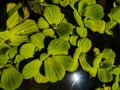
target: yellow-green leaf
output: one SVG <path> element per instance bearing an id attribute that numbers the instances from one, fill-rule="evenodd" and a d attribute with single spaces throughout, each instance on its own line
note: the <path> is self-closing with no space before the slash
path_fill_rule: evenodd
<path id="1" fill-rule="evenodd" d="M 74 10 L 73 13 L 74 17 L 76 21 L 79 26 L 84 27 L 83 21 L 82 18 L 77 11 L 78 10 Z"/>
<path id="2" fill-rule="evenodd" d="M 45 8 L 44 13 L 44 15 L 46 19 L 50 25 L 55 25 L 53 24 L 57 25 L 63 20 L 64 16 L 64 14 L 62 14 L 59 7 L 55 5 L 51 5 L 51 6 Z"/>
<path id="3" fill-rule="evenodd" d="M 77 27 L 76 30 L 79 36 L 82 37 L 87 37 L 87 28 L 83 27 Z"/>
<path id="4" fill-rule="evenodd" d="M 4 88 L 6 90 L 13 90 L 18 88 L 21 84 L 23 80 L 23 78 L 19 71 L 13 66 L 10 66 L 10 67 L 3 69 L 1 77 L 1 84 L 2 88 Z"/>
<path id="5" fill-rule="evenodd" d="M 62 65 L 60 66 L 63 66 L 65 70 L 70 71 L 72 71 L 74 66 L 73 67 L 74 62 L 73 58 L 70 56 L 66 56 L 58 55 L 60 56 L 56 56 L 51 59 L 58 60 L 56 61 Z"/>
<path id="6" fill-rule="evenodd" d="M 80 51 L 81 52 L 86 53 L 91 49 L 92 45 L 92 43 L 90 39 L 86 38 L 81 38 L 80 40 L 79 38 L 77 45 Z"/>
<path id="7" fill-rule="evenodd" d="M 7 28 L 10 29 L 12 28 L 19 23 L 22 18 L 20 16 L 17 9 L 16 11 L 13 10 L 15 6 L 16 8 L 16 4 L 14 3 L 8 3 L 7 6 L 7 13 L 11 15 L 9 15 L 9 18 L 7 20 Z M 10 14 L 10 13 L 11 13 L 12 14 Z"/>
<path id="8" fill-rule="evenodd" d="M 78 35 L 77 37 L 77 35 L 72 35 L 70 38 L 70 43 L 74 46 L 78 45 L 77 44 Z"/>
<path id="9" fill-rule="evenodd" d="M 70 44 L 66 41 L 62 39 L 53 39 L 49 44 L 47 50 L 48 48 L 48 53 L 51 54 L 55 55 L 60 54 L 62 54 L 67 55 L 68 53 L 68 49 L 70 48 Z"/>
<path id="10" fill-rule="evenodd" d="M 35 45 L 34 47 L 31 43 L 25 43 L 27 44 L 23 44 L 20 49 L 20 51 L 19 51 L 22 56 L 23 54 L 23 57 L 27 59 L 28 58 L 33 57 L 35 49 Z"/>
<path id="11" fill-rule="evenodd" d="M 85 26 L 89 28 L 94 32 L 104 33 L 105 29 L 105 23 L 106 25 L 105 21 L 101 20 L 93 20 L 87 19 L 83 22 L 85 22 Z"/>
<path id="12" fill-rule="evenodd" d="M 69 5 L 70 1 L 71 0 L 59 0 L 59 1 L 61 5 L 61 6 L 65 6 Z"/>
<path id="13" fill-rule="evenodd" d="M 41 61 L 37 59 L 35 60 L 34 60 L 25 65 L 23 69 L 22 70 L 22 74 L 24 79 L 29 79 L 35 76 L 39 73 L 39 70 L 41 65 Z"/>
<path id="14" fill-rule="evenodd" d="M 86 59 L 86 55 L 84 54 L 82 55 L 80 55 L 79 60 L 80 64 L 84 71 L 85 70 L 86 72 L 90 72 L 88 73 L 93 77 L 95 77 L 97 73 L 97 68 L 93 67 L 88 63 Z"/>
<path id="15" fill-rule="evenodd" d="M 104 15 L 103 8 L 103 7 L 98 4 L 90 4 L 92 5 L 88 5 L 85 9 L 85 11 L 84 16 L 91 19 L 98 20 L 102 19 Z"/>
<path id="16" fill-rule="evenodd" d="M 73 29 L 74 28 L 72 24 L 68 23 L 61 23 L 56 31 L 59 36 L 62 37 L 70 35 L 72 33 Z"/>
<path id="17" fill-rule="evenodd" d="M 119 23 L 120 23 L 120 17 L 119 19 L 120 15 L 120 7 L 114 7 L 116 8 L 112 8 L 110 12 L 111 17 L 116 21 Z"/>
<path id="18" fill-rule="evenodd" d="M 45 29 L 49 28 L 49 25 L 47 21 L 42 17 L 41 16 L 38 20 L 38 27 L 41 29 Z"/>
<path id="19" fill-rule="evenodd" d="M 55 60 L 51 60 L 53 59 L 49 60 L 46 60 L 45 63 L 45 75 L 47 80 L 51 82 L 55 82 L 62 79 L 63 78 L 65 74 L 65 70 L 64 67 L 63 67 Z"/>
<path id="20" fill-rule="evenodd" d="M 48 81 L 45 76 L 40 73 L 38 73 L 35 77 L 34 75 L 34 80 L 38 83 L 47 83 Z"/>
<path id="21" fill-rule="evenodd" d="M 33 44 L 33 45 L 41 50 L 43 47 L 44 49 L 44 41 L 45 37 L 43 33 L 39 32 L 37 33 L 36 33 L 32 35 L 31 35 L 30 39 L 30 43 Z"/>
<path id="22" fill-rule="evenodd" d="M 111 82 L 113 80 L 113 76 L 112 75 L 109 71 L 105 69 L 99 68 L 98 71 L 98 77 L 100 81 L 104 83 Z"/>

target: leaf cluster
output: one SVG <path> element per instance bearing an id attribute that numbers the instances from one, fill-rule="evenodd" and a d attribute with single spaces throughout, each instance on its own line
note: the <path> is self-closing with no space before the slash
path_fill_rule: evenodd
<path id="1" fill-rule="evenodd" d="M 120 90 L 119 82 L 120 70 L 120 65 L 115 64 L 116 53 L 112 49 L 108 47 L 103 49 L 95 47 L 94 43 L 90 37 L 91 34 L 97 34 L 110 36 L 114 36 L 114 30 L 120 23 L 120 0 L 115 0 L 113 6 L 108 15 L 109 21 L 104 20 L 106 13 L 101 5 L 96 3 L 96 0 L 47 0 L 35 0 L 31 1 L 27 0 L 26 3 L 29 5 L 25 5 L 21 2 L 15 3 L 8 2 L 6 6 L 6 13 L 3 13 L 2 21 L 4 24 L 4 19 L 6 20 L 5 27 L 6 28 L 0 27 L 0 83 L 0 87 L 6 90 L 14 90 L 18 88 L 22 83 L 23 79 L 29 79 L 33 78 L 38 83 L 56 82 L 63 79 L 65 75 L 66 71 L 71 72 L 75 71 L 80 66 L 84 71 L 88 72 L 91 77 L 96 77 L 104 84 L 108 83 L 113 81 L 113 85 L 108 87 L 104 85 L 103 87 L 95 89 L 98 90 L 104 90 L 102 89 L 108 90 L 112 87 L 112 90 Z M 39 16 L 32 18 L 32 14 Z M 66 12 L 69 12 L 70 15 L 67 15 Z M 95 36 L 91 38 L 96 38 Z M 92 56 L 91 54 L 92 51 Z"/>

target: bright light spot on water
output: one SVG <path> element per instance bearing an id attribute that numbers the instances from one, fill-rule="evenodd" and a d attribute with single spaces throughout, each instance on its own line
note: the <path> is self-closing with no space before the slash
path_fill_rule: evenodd
<path id="1" fill-rule="evenodd" d="M 75 73 L 73 75 L 74 82 L 75 80 L 77 82 L 79 79 L 79 75 Z"/>

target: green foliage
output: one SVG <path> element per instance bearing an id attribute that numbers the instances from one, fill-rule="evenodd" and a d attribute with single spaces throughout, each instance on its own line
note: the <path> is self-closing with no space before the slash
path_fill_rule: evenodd
<path id="1" fill-rule="evenodd" d="M 63 6 L 67 6 L 70 2 L 70 0 L 59 0 L 59 1 L 62 7 Z"/>
<path id="2" fill-rule="evenodd" d="M 78 27 L 77 26 L 76 31 L 79 35 L 81 37 L 87 37 L 87 28 L 83 27 Z"/>
<path id="3" fill-rule="evenodd" d="M 39 74 L 39 69 L 41 64 L 41 60 L 40 62 L 37 58 L 36 60 L 34 60 L 30 62 L 23 68 L 22 73 L 24 79 L 28 79 L 34 77 L 38 72 Z"/>
<path id="4" fill-rule="evenodd" d="M 114 46 L 108 45 L 102 45 L 105 43 L 102 41 L 108 41 L 110 43 L 111 38 L 113 40 L 117 38 L 119 40 L 120 9 L 120 0 L 115 0 L 113 8 L 111 8 L 109 14 L 104 11 L 107 10 L 99 4 L 97 4 L 97 0 L 38 0 L 33 0 L 31 1 L 27 0 L 27 5 L 19 2 L 17 3 L 12 3 L 8 2 L 6 6 L 6 13 L 4 12 L 1 18 L 0 29 L 0 83 L 0 87 L 6 90 L 14 90 L 18 88 L 22 83 L 23 79 L 29 79 L 33 78 L 38 83 L 56 82 L 62 80 L 65 75 L 66 71 L 71 72 L 75 71 L 80 66 L 84 71 L 88 72 L 91 77 L 98 77 L 99 81 L 103 83 L 103 87 L 95 89 L 98 90 L 120 90 L 119 80 L 120 82 L 120 64 L 115 62 L 119 58 L 118 52 L 112 50 Z M 111 83 L 110 86 L 106 86 L 106 83 Z M 117 47 L 119 51 L 119 41 Z M 106 39 L 106 37 L 110 38 L 110 39 Z M 99 39 L 102 37 L 103 40 Z M 117 59 L 116 58 L 117 55 Z"/>
<path id="5" fill-rule="evenodd" d="M 105 27 L 105 23 L 106 25 L 105 21 L 101 20 L 97 20 L 85 19 L 84 23 L 85 21 L 85 26 L 89 28 L 94 32 L 104 33 Z"/>
<path id="6" fill-rule="evenodd" d="M 120 7 L 116 7 L 112 9 L 111 8 L 110 14 L 113 19 L 114 20 L 118 22 L 119 24 L 120 22 L 120 17 L 119 19 L 120 15 Z"/>
<path id="7" fill-rule="evenodd" d="M 44 41 L 45 37 L 44 34 L 43 34 L 40 32 L 36 33 L 32 35 L 31 34 L 30 41 L 31 45 L 32 44 L 40 50 L 43 48 L 44 48 Z"/>
<path id="8" fill-rule="evenodd" d="M 27 43 L 23 45 L 22 45 L 19 52 L 20 52 L 20 53 L 25 59 L 33 57 L 34 53 L 35 45 L 34 47 L 31 43 Z M 28 47 L 29 47 L 29 48 L 28 49 Z"/>
<path id="9" fill-rule="evenodd" d="M 11 66 L 7 68 L 2 71 L 1 80 L 1 84 L 2 88 L 9 90 L 13 90 L 18 88 L 21 84 L 23 80 L 23 78 L 19 71 L 13 66 Z"/>
<path id="10" fill-rule="evenodd" d="M 96 4 L 92 4 L 94 5 L 88 5 L 85 9 L 84 15 L 85 17 L 90 19 L 97 20 L 102 19 L 104 15 L 103 9 L 100 5 Z"/>
<path id="11" fill-rule="evenodd" d="M 106 83 L 107 82 L 111 82 L 113 78 L 112 74 L 108 71 L 109 70 L 99 68 L 98 71 L 98 77 L 100 81 Z"/>
<path id="12" fill-rule="evenodd" d="M 48 22 L 48 23 L 54 27 L 56 27 L 63 19 L 64 18 L 64 14 L 62 14 L 59 7 L 55 5 L 51 5 L 53 6 L 47 7 L 45 8 L 44 13 L 45 18 Z"/>
<path id="13" fill-rule="evenodd" d="M 68 50 L 70 47 L 70 46 L 68 42 L 61 39 L 56 39 L 52 40 L 49 44 L 47 50 L 48 48 L 48 54 L 56 55 L 59 54 L 63 54 L 67 55 L 68 54 Z"/>

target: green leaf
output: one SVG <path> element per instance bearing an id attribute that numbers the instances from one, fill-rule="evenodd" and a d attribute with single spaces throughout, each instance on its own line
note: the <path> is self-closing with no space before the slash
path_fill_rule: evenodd
<path id="1" fill-rule="evenodd" d="M 1 84 L 2 88 L 4 88 L 6 90 L 13 90 L 18 88 L 21 84 L 23 80 L 23 78 L 19 71 L 13 66 L 10 66 L 10 67 L 3 69 L 1 77 Z"/>
<path id="2" fill-rule="evenodd" d="M 111 35 L 113 35 L 113 32 L 110 30 L 105 30 L 106 34 Z"/>
<path id="3" fill-rule="evenodd" d="M 85 11 L 84 16 L 90 19 L 99 20 L 103 18 L 104 14 L 102 6 L 101 6 L 98 4 L 91 4 L 93 5 L 88 5 L 85 9 Z"/>
<path id="4" fill-rule="evenodd" d="M 118 66 L 111 70 L 111 73 L 115 75 L 119 75 L 120 73 L 120 65 L 118 65 Z"/>
<path id="5" fill-rule="evenodd" d="M 44 76 L 40 73 L 38 73 L 35 77 L 34 75 L 34 80 L 38 83 L 47 83 L 48 81 L 45 76 Z"/>
<path id="6" fill-rule="evenodd" d="M 51 59 L 53 59 L 57 61 L 57 62 L 61 64 L 61 66 L 63 66 L 65 70 L 70 71 L 74 70 L 73 69 L 73 65 L 74 61 L 71 56 L 64 56 L 58 55 L 60 56 L 56 56 Z"/>
<path id="7" fill-rule="evenodd" d="M 47 36 L 54 38 L 56 38 L 56 36 L 54 31 L 51 27 L 50 29 L 44 29 L 43 32 L 44 35 Z"/>
<path id="8" fill-rule="evenodd" d="M 99 68 L 99 66 L 102 60 L 102 54 L 100 54 L 96 56 L 93 62 L 93 67 L 98 68 Z"/>
<path id="9" fill-rule="evenodd" d="M 1 42 L 0 43 L 0 54 L 7 54 L 7 53 L 10 48 L 10 46 L 5 43 Z"/>
<path id="10" fill-rule="evenodd" d="M 4 67 L 6 65 L 4 64 L 8 64 L 7 63 L 9 59 L 10 58 L 6 55 L 2 54 L 0 54 L 0 69 Z"/>
<path id="11" fill-rule="evenodd" d="M 24 22 L 14 28 L 9 31 L 10 36 L 10 40 L 9 44 L 12 45 L 18 46 L 19 45 L 24 42 L 27 42 L 28 40 L 28 35 L 32 34 L 33 32 L 37 32 L 38 30 L 38 28 L 35 21 L 30 19 L 26 19 Z"/>
<path id="12" fill-rule="evenodd" d="M 109 60 L 104 60 L 106 61 L 101 62 L 101 64 L 100 64 L 102 68 L 104 68 L 108 70 L 112 69 L 114 67 L 113 63 Z"/>
<path id="13" fill-rule="evenodd" d="M 77 35 L 73 35 L 70 37 L 70 41 L 71 45 L 76 46 L 77 45 L 77 41 L 78 37 Z"/>
<path id="14" fill-rule="evenodd" d="M 102 34 L 103 33 L 104 33 L 105 28 L 105 24 L 106 24 L 104 20 L 93 20 L 87 19 L 83 22 L 85 22 L 85 26 L 89 28 L 94 32 L 98 32 Z"/>
<path id="15" fill-rule="evenodd" d="M 96 4 L 96 0 L 85 0 L 86 1 L 88 5 Z M 83 0 L 81 0 L 83 1 L 85 1 Z"/>
<path id="16" fill-rule="evenodd" d="M 99 48 L 95 47 L 94 46 L 93 52 L 94 50 L 94 55 L 96 56 L 100 54 L 100 52 Z"/>
<path id="17" fill-rule="evenodd" d="M 79 38 L 77 45 L 80 51 L 81 52 L 86 53 L 91 49 L 92 45 L 92 43 L 90 39 L 86 38 L 81 38 L 80 40 Z"/>
<path id="18" fill-rule="evenodd" d="M 115 80 L 115 81 L 112 86 L 112 90 L 120 90 L 119 79 L 119 75 L 116 75 Z"/>
<path id="19" fill-rule="evenodd" d="M 38 24 L 37 22 L 39 28 L 41 29 L 45 29 L 49 28 L 49 25 L 47 21 L 42 17 L 41 16 L 38 20 Z"/>
<path id="20" fill-rule="evenodd" d="M 26 42 L 28 42 L 28 36 L 15 35 L 14 34 L 11 38 L 10 36 L 10 40 L 8 40 L 8 44 L 12 46 L 18 46 L 23 43 Z M 11 33 L 10 35 L 12 35 Z"/>
<path id="21" fill-rule="evenodd" d="M 21 8 L 22 7 L 22 3 L 19 3 L 15 5 L 15 3 L 11 3 L 12 8 L 10 9 L 6 8 L 10 11 L 7 12 L 9 18 L 13 13 L 14 15 L 14 11 L 15 12 Z M 9 5 L 9 4 L 8 3 L 8 5 Z"/>
<path id="22" fill-rule="evenodd" d="M 34 44 L 33 45 L 41 50 L 43 47 L 44 49 L 44 40 L 45 38 L 44 33 L 43 35 L 40 31 L 39 33 L 34 33 L 36 34 L 31 35 L 30 39 L 30 43 Z"/>
<path id="23" fill-rule="evenodd" d="M 55 60 L 51 58 L 51 60 L 46 60 L 45 63 L 45 75 L 47 80 L 51 82 L 55 82 L 62 79 L 63 78 L 65 74 L 65 70 L 64 67 L 60 66 L 62 65 L 60 64 Z"/>
<path id="24" fill-rule="evenodd" d="M 72 33 L 73 29 L 74 28 L 72 24 L 68 23 L 61 23 L 56 31 L 59 36 L 62 37 L 67 36 Z"/>
<path id="25" fill-rule="evenodd" d="M 85 12 L 85 9 L 88 5 L 86 1 L 87 0 L 81 0 L 78 4 L 78 11 L 82 16 L 83 12 Z"/>
<path id="26" fill-rule="evenodd" d="M 61 6 L 65 6 L 69 5 L 70 1 L 71 0 L 59 0 L 59 1 L 61 5 Z"/>
<path id="27" fill-rule="evenodd" d="M 52 3 L 59 4 L 60 0 L 52 0 Z"/>
<path id="28" fill-rule="evenodd" d="M 22 5 L 23 4 L 19 3 L 17 5 L 14 3 L 11 3 L 7 4 L 7 10 L 8 16 L 4 17 L 9 19 L 7 19 L 7 28 L 10 29 L 16 26 L 20 21 L 22 19 L 19 14 L 17 9 L 19 9 Z M 16 9 L 16 7 L 17 7 L 17 8 Z M 10 18 L 8 18 L 8 17 L 9 17 Z"/>
<path id="29" fill-rule="evenodd" d="M 113 80 L 113 76 L 112 75 L 108 70 L 99 68 L 98 71 L 98 77 L 100 81 L 104 83 L 111 82 Z"/>
<path id="30" fill-rule="evenodd" d="M 28 18 L 29 18 L 30 14 L 27 6 L 25 6 L 22 8 L 24 16 L 22 20 L 22 21 Z"/>
<path id="31" fill-rule="evenodd" d="M 117 22 L 115 21 L 110 21 L 106 23 L 106 30 L 111 30 L 115 28 L 117 24 Z"/>
<path id="32" fill-rule="evenodd" d="M 18 53 L 17 50 L 19 48 L 15 47 L 11 47 L 8 52 L 8 57 L 9 55 L 10 59 L 13 59 L 16 54 Z"/>
<path id="33" fill-rule="evenodd" d="M 73 11 L 73 14 L 76 21 L 79 26 L 84 27 L 84 25 L 82 19 L 82 18 L 79 14 L 76 9 Z"/>
<path id="34" fill-rule="evenodd" d="M 27 44 L 23 44 L 20 49 L 20 51 L 19 51 L 22 56 L 23 54 L 23 57 L 27 59 L 28 58 L 33 57 L 35 49 L 35 45 L 34 47 L 31 43 L 25 43 Z"/>
<path id="35" fill-rule="evenodd" d="M 9 39 L 9 31 L 7 30 L 3 31 L 0 31 L 0 39 L 7 40 Z"/>
<path id="36" fill-rule="evenodd" d="M 76 28 L 77 34 L 81 37 L 87 37 L 87 28 L 83 27 L 78 27 Z"/>
<path id="37" fill-rule="evenodd" d="M 10 34 L 13 35 L 28 35 L 34 33 L 32 32 L 36 32 L 39 31 L 37 25 L 35 21 L 31 19 L 26 19 L 26 20 L 19 25 L 18 25 L 14 28 L 10 30 Z M 11 35 L 11 37 L 12 37 L 12 36 Z"/>
<path id="38" fill-rule="evenodd" d="M 53 39 L 49 44 L 47 50 L 48 48 L 48 53 L 53 55 L 62 54 L 67 55 L 68 53 L 68 49 L 70 48 L 70 44 L 66 41 L 62 39 Z"/>
<path id="39" fill-rule="evenodd" d="M 113 62 L 116 56 L 115 52 L 111 49 L 109 48 L 105 48 L 102 53 L 104 59 L 112 60 L 112 62 Z"/>
<path id="40" fill-rule="evenodd" d="M 110 21 L 106 23 L 106 27 L 105 30 L 106 34 L 111 35 L 113 35 L 113 31 L 112 30 L 116 27 L 117 23 L 116 21 L 112 20 L 110 20 Z"/>
<path id="41" fill-rule="evenodd" d="M 75 49 L 75 52 L 73 56 L 74 61 L 74 65 L 75 67 L 74 66 L 75 70 L 78 68 L 79 65 L 78 62 L 79 57 L 81 53 L 80 48 L 76 48 L 78 49 Z"/>
<path id="42" fill-rule="evenodd" d="M 34 60 L 25 65 L 23 69 L 22 70 L 22 74 L 24 78 L 25 79 L 29 79 L 35 76 L 39 73 L 39 70 L 41 65 L 41 61 L 37 59 L 35 60 Z"/>
<path id="43" fill-rule="evenodd" d="M 23 55 L 19 54 L 17 55 L 16 56 L 14 62 L 14 63 L 18 63 L 17 64 L 21 62 L 23 59 L 24 61 L 24 59 Z"/>
<path id="44" fill-rule="evenodd" d="M 44 60 L 48 59 L 49 55 L 48 53 L 42 53 L 40 56 L 40 61 L 44 61 Z"/>
<path id="45" fill-rule="evenodd" d="M 112 8 L 110 12 L 111 17 L 116 21 L 119 23 L 120 23 L 120 17 L 119 19 L 120 15 L 120 7 L 114 7 L 116 8 Z"/>
<path id="46" fill-rule="evenodd" d="M 85 54 L 81 54 L 83 55 L 80 55 L 79 60 L 80 64 L 84 71 L 85 70 L 86 72 L 90 72 L 88 73 L 93 77 L 95 77 L 97 73 L 97 68 L 92 67 L 87 61 L 86 59 L 86 55 Z"/>
<path id="47" fill-rule="evenodd" d="M 44 15 L 46 20 L 47 20 L 50 25 L 55 25 L 53 24 L 57 25 L 63 20 L 64 16 L 64 14 L 62 14 L 59 7 L 55 5 L 51 5 L 50 7 L 46 7 L 44 11 Z"/>

